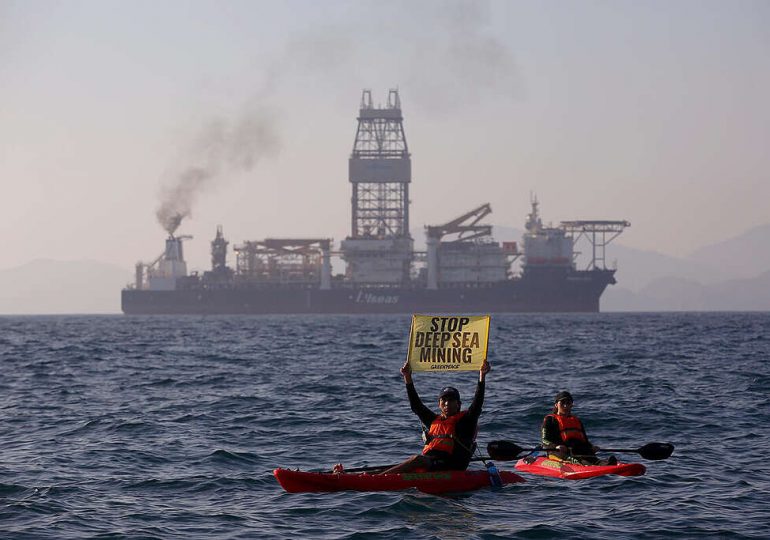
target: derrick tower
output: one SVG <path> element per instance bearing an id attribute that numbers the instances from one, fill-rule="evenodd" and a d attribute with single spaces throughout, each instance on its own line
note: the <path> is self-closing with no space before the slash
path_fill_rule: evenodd
<path id="1" fill-rule="evenodd" d="M 363 90 L 354 145 L 349 161 L 349 181 L 352 187 L 351 208 L 351 234 L 341 244 L 342 257 L 347 262 L 347 277 L 356 283 L 376 286 L 400 286 L 409 280 L 413 255 L 413 242 L 409 230 L 409 184 L 411 180 L 411 161 L 403 126 L 403 118 L 398 90 L 390 89 L 386 107 L 372 105 L 371 90 Z"/>

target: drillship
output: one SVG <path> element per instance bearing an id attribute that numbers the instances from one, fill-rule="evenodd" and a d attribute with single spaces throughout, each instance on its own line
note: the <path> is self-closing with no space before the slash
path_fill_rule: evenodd
<path id="1" fill-rule="evenodd" d="M 349 161 L 349 180 L 352 190 L 351 234 L 340 243 L 338 251 L 330 238 L 263 239 L 234 246 L 236 267 L 227 266 L 228 244 L 220 225 L 211 244 L 212 270 L 189 274 L 183 254 L 183 241 L 191 237 L 168 235 L 164 251 L 152 264 L 137 263 L 134 283 L 122 291 L 122 311 L 127 314 L 249 314 L 497 312 L 598 312 L 600 298 L 607 285 L 615 283 L 614 270 L 605 266 L 604 247 L 630 224 L 626 221 L 571 221 L 544 227 L 539 215 L 537 199 L 532 199 L 522 243 L 494 241 L 491 226 L 481 222 L 492 210 L 486 203 L 442 225 L 426 226 L 426 250 L 416 251 L 409 227 L 409 187 L 411 180 L 411 159 L 404 131 L 399 91 L 390 90 L 386 107 L 373 107 L 370 90 L 363 91 L 353 149 Z M 575 244 L 582 236 L 591 244 L 591 258 L 585 269 L 577 269 Z M 332 274 L 332 257 L 341 257 L 345 268 L 344 274 Z M 518 258 L 521 271 L 512 271 Z"/>

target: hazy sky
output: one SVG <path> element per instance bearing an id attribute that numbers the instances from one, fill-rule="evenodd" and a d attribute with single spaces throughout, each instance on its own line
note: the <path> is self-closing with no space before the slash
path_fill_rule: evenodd
<path id="1" fill-rule="evenodd" d="M 361 89 L 371 88 L 376 102 L 384 103 L 389 88 L 399 87 L 413 166 L 411 227 L 442 223 L 482 203 L 492 203 L 491 223 L 521 228 L 535 191 L 545 220 L 626 219 L 633 223 L 618 241 L 630 246 L 678 256 L 770 221 L 770 1 L 503 1 L 499 2 L 329 1 L 0 1 L 0 269 L 41 258 L 92 259 L 122 265 L 129 276 L 137 260 L 151 261 L 162 251 L 165 234 L 155 215 L 166 195 L 186 177 L 198 190 L 188 201 L 193 211 L 177 232 L 195 236 L 185 249 L 192 268 L 209 267 L 209 244 L 219 223 L 232 244 L 269 237 L 332 237 L 339 243 L 350 231 L 350 201 L 347 162 L 353 143 Z"/>

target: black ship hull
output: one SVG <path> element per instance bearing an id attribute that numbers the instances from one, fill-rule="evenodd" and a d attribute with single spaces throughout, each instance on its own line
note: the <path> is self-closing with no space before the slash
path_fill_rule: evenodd
<path id="1" fill-rule="evenodd" d="M 162 291 L 123 289 L 121 299 L 122 311 L 127 314 L 332 314 L 463 312 L 498 313 L 503 312 L 598 312 L 600 297 L 608 284 L 614 283 L 614 270 L 577 271 L 558 269 L 541 269 L 524 273 L 522 277 L 497 283 L 474 287 L 442 288 L 433 291 L 425 288 L 356 287 L 337 284 L 327 291 L 316 287 L 264 287 L 206 284 L 201 283 L 174 290 Z"/>

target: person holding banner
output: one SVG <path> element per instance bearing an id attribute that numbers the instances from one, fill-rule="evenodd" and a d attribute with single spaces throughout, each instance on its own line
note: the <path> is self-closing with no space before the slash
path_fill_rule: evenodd
<path id="1" fill-rule="evenodd" d="M 607 460 L 600 460 L 595 453 L 601 449 L 589 441 L 583 425 L 577 416 L 571 414 L 574 401 L 569 391 L 559 391 L 555 397 L 555 402 L 552 413 L 545 416 L 541 430 L 541 441 L 544 449 L 551 451 L 550 455 L 566 462 L 585 465 L 613 465 L 618 461 L 613 455 Z"/>
<path id="2" fill-rule="evenodd" d="M 413 384 L 411 366 L 408 360 L 401 369 L 406 387 L 411 409 L 419 418 L 423 425 L 428 427 L 427 440 L 422 452 L 393 467 L 386 470 L 380 474 L 391 474 L 418 471 L 465 470 L 468 466 L 474 450 L 478 419 L 482 411 L 485 388 L 485 377 L 491 368 L 488 361 L 484 360 L 479 371 L 479 379 L 473 401 L 466 411 L 461 411 L 461 402 L 458 390 L 452 387 L 446 387 L 440 392 L 438 402 L 440 414 L 435 413 L 423 404 Z"/>

